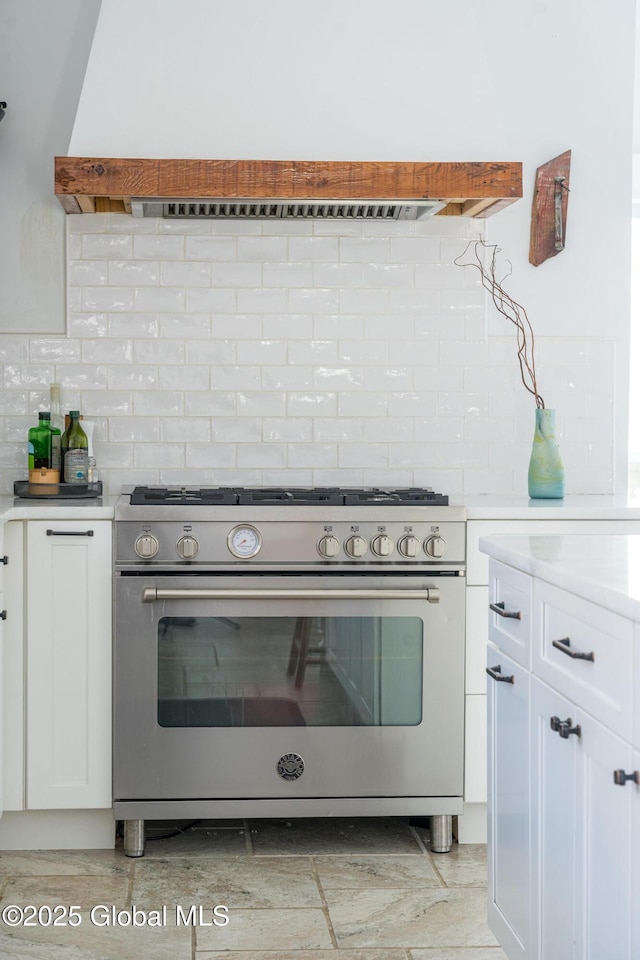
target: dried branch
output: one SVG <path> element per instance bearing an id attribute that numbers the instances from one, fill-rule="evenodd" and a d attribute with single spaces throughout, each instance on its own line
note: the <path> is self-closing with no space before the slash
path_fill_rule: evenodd
<path id="1" fill-rule="evenodd" d="M 521 377 L 524 386 L 535 398 L 537 407 L 543 409 L 545 405 L 542 396 L 538 393 L 535 368 L 534 351 L 534 333 L 525 309 L 504 290 L 502 283 L 510 274 L 511 270 L 499 281 L 497 277 L 497 256 L 500 251 L 499 246 L 472 239 L 467 245 L 463 253 L 453 261 L 458 266 L 473 266 L 480 272 L 482 285 L 490 294 L 497 310 L 517 327 L 517 353 Z M 482 250 L 491 251 L 487 267 L 481 254 Z M 468 256 L 472 258 L 465 263 Z"/>

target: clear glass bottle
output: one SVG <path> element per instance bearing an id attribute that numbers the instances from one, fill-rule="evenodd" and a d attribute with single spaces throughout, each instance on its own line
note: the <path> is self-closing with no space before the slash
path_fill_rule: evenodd
<path id="1" fill-rule="evenodd" d="M 60 384 L 55 382 L 50 384 L 49 390 L 50 394 L 50 405 L 51 421 L 52 427 L 59 429 L 61 434 L 65 431 L 65 426 L 64 417 L 62 413 L 61 398 L 61 391 Z"/>
<path id="2" fill-rule="evenodd" d="M 64 476 L 64 482 L 73 484 L 84 485 L 88 484 L 88 439 L 80 424 L 80 413 L 76 409 L 69 412 L 70 420 L 69 425 L 62 438 L 62 453 Z"/>

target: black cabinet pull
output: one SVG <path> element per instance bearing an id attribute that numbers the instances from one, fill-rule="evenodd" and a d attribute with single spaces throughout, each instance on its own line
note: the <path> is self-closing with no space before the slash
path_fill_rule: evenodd
<path id="1" fill-rule="evenodd" d="M 490 603 L 490 610 L 505 618 L 521 619 L 521 611 L 506 611 L 504 602 Z"/>
<path id="2" fill-rule="evenodd" d="M 0 563 L 4 565 L 7 565 L 9 561 L 8 555 L 7 557 L 6 555 L 0 558 Z"/>
<path id="3" fill-rule="evenodd" d="M 46 534 L 48 536 L 79 536 L 94 537 L 94 530 L 80 531 L 58 531 L 50 529 L 47 529 Z"/>
<path id="4" fill-rule="evenodd" d="M 583 652 L 576 650 L 572 650 L 570 647 L 570 638 L 566 638 L 552 641 L 553 647 L 559 650 L 566 655 L 573 659 L 578 659 L 593 662 L 595 661 L 595 656 L 593 652 Z"/>
<path id="5" fill-rule="evenodd" d="M 571 726 L 572 722 L 571 718 L 567 718 L 567 720 L 561 720 L 556 716 L 550 717 L 550 726 L 553 731 L 558 733 L 561 738 L 568 739 L 570 735 L 575 735 L 580 738 L 581 736 L 581 728 L 579 724 L 573 727 Z"/>
<path id="6" fill-rule="evenodd" d="M 490 677 L 496 681 L 501 682 L 507 682 L 513 684 L 514 682 L 514 675 L 509 676 L 501 674 L 501 667 L 502 666 L 498 665 L 494 667 L 487 667 L 486 672 Z"/>
<path id="7" fill-rule="evenodd" d="M 627 781 L 632 781 L 639 785 L 640 785 L 640 771 L 634 771 L 628 775 L 624 770 L 620 769 L 614 771 L 613 774 L 614 783 L 617 785 L 625 786 Z"/>
<path id="8" fill-rule="evenodd" d="M 0 620 L 6 620 L 7 618 L 7 612 L 6 610 L 2 610 L 1 612 L 0 610 Z"/>

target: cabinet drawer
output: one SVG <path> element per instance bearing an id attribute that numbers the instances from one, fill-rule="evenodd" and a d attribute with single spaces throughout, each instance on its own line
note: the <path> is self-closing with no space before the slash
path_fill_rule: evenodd
<path id="1" fill-rule="evenodd" d="M 520 664 L 529 668 L 531 648 L 531 599 L 532 593 L 531 578 L 526 574 L 520 572 L 497 561 L 491 561 L 490 566 L 489 601 L 489 640 Z"/>
<path id="2" fill-rule="evenodd" d="M 542 581 L 536 581 L 534 589 L 534 619 L 533 672 L 611 730 L 628 740 L 631 736 L 632 712 L 633 625 L 630 621 L 599 606 Z"/>

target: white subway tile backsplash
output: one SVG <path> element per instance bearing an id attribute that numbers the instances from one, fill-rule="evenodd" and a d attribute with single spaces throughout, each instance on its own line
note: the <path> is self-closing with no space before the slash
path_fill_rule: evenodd
<path id="1" fill-rule="evenodd" d="M 283 340 L 242 340 L 237 343 L 237 359 L 239 365 L 249 364 L 270 365 L 276 365 L 285 363 L 287 359 L 287 343 Z"/>
<path id="2" fill-rule="evenodd" d="M 142 234 L 129 238 L 133 245 L 133 257 L 137 259 L 160 260 L 180 260 L 184 258 L 185 240 L 184 235 L 168 236 Z"/>
<path id="3" fill-rule="evenodd" d="M 161 328 L 161 315 L 143 313 L 139 314 L 126 312 L 121 314 L 110 314 L 108 320 L 108 336 L 118 338 L 157 338 Z"/>
<path id="4" fill-rule="evenodd" d="M 44 386 L 53 381 L 53 365 L 41 364 L 9 364 L 4 367 L 3 385 L 5 389 L 19 388 L 23 389 L 25 388 L 29 389 L 39 386 Z"/>
<path id="5" fill-rule="evenodd" d="M 313 419 L 295 418 L 284 418 L 265 418 L 262 422 L 262 439 L 267 442 L 286 442 L 307 443 L 315 439 L 323 439 L 313 436 Z M 256 425 L 261 422 L 256 420 Z"/>
<path id="6" fill-rule="evenodd" d="M 133 254 L 133 238 L 129 235 L 111 235 L 104 233 L 87 233 L 82 240 L 82 258 L 87 260 L 100 258 L 117 259 L 131 258 Z"/>
<path id="7" fill-rule="evenodd" d="M 119 311 L 117 312 L 132 310 L 134 305 L 134 292 L 133 288 L 112 286 L 96 287 L 88 286 L 82 288 L 82 293 L 80 305 L 82 311 Z"/>
<path id="8" fill-rule="evenodd" d="M 215 417 L 211 423 L 211 439 L 216 443 L 222 442 L 233 443 L 259 443 L 262 438 L 262 422 L 261 418 L 237 417 Z"/>
<path id="9" fill-rule="evenodd" d="M 168 417 L 162 419 L 159 424 L 159 439 L 164 442 L 173 443 L 206 442 L 211 441 L 212 428 L 210 419 L 201 417 Z M 152 436 L 146 439 L 154 439 Z"/>
<path id="10" fill-rule="evenodd" d="M 280 316 L 265 316 L 256 333 L 252 333 L 251 329 L 245 321 L 248 318 L 240 318 L 235 328 L 237 336 L 241 338 L 256 338 L 262 335 L 266 337 L 276 339 L 299 340 L 305 341 L 311 338 L 313 329 L 313 317 L 297 314 L 287 314 Z"/>
<path id="11" fill-rule="evenodd" d="M 109 419 L 108 440 L 114 443 L 135 443 L 154 442 L 160 439 L 160 423 L 157 418 L 149 417 L 113 417 Z"/>
<path id="12" fill-rule="evenodd" d="M 193 287 L 208 287 L 211 283 L 212 270 L 209 262 L 196 261 L 192 262 L 178 261 L 163 261 L 160 267 L 161 283 L 166 286 Z"/>
<path id="13" fill-rule="evenodd" d="M 189 391 L 209 390 L 211 386 L 211 368 L 203 365 L 177 365 L 173 366 L 163 365 L 158 367 L 158 387 L 160 391 L 190 390 Z"/>
<path id="14" fill-rule="evenodd" d="M 184 397 L 184 415 L 190 417 L 194 416 L 198 417 L 202 416 L 219 417 L 234 416 L 237 408 L 237 396 L 235 392 L 226 392 L 217 390 L 213 391 L 186 393 Z"/>
<path id="15" fill-rule="evenodd" d="M 122 483 L 423 484 L 456 495 L 483 493 L 523 494 L 536 405 L 519 380 L 515 332 L 490 304 L 475 272 L 452 263 L 482 231 L 484 224 L 463 218 L 438 217 L 419 222 L 243 221 L 236 222 L 139 220 L 112 214 L 67 217 L 67 335 L 60 337 L 0 335 L 0 493 L 11 493 L 14 478 L 25 474 L 24 437 L 38 411 L 48 407 L 48 385 L 55 379 L 62 383 L 64 407 L 77 407 L 96 422 L 95 439 L 99 471 L 108 492 L 116 493 Z M 569 492 L 611 492 L 617 342 L 583 337 L 577 321 L 560 336 L 536 338 L 538 381 L 547 406 L 555 408 Z"/>
<path id="16" fill-rule="evenodd" d="M 81 343 L 81 358 L 83 363 L 106 364 L 131 362 L 134 356 L 134 344 L 132 340 L 126 339 L 91 339 Z"/>
<path id="17" fill-rule="evenodd" d="M 110 285 L 133 285 L 137 286 L 148 285 L 157 285 L 160 281 L 160 265 L 158 261 L 114 260 L 109 260 L 108 265 L 108 281 Z"/>
<path id="18" fill-rule="evenodd" d="M 58 338 L 32 339 L 30 343 L 29 358 L 32 362 L 49 361 L 79 362 L 81 357 L 81 341 L 73 339 Z"/>
<path id="19" fill-rule="evenodd" d="M 125 365 L 113 364 L 108 369 L 108 388 L 115 390 L 138 389 L 154 389 L 159 383 L 158 371 L 155 366 L 134 364 Z"/>
<path id="20" fill-rule="evenodd" d="M 285 288 L 263 288 L 256 287 L 245 289 L 237 289 L 237 305 L 240 313 L 267 313 L 278 314 L 290 312 L 288 295 L 289 291 Z"/>
<path id="21" fill-rule="evenodd" d="M 185 467 L 185 448 L 183 443 L 156 443 L 144 442 L 134 445 L 134 467 L 168 469 Z"/>
<path id="22" fill-rule="evenodd" d="M 133 361 L 139 364 L 182 364 L 185 359 L 185 341 L 139 339 L 133 341 Z M 200 354 L 198 358 L 201 363 L 206 359 Z M 205 341 L 207 346 L 210 341 Z"/>
<path id="23" fill-rule="evenodd" d="M 282 261 L 287 259 L 288 240 L 284 237 L 278 236 L 252 236 L 248 237 L 237 237 L 237 255 L 239 261 L 256 261 L 260 263 L 267 261 Z"/>
<path id="24" fill-rule="evenodd" d="M 237 412 L 239 416 L 259 416 L 282 417 L 286 414 L 287 396 L 285 391 L 264 392 L 247 390 L 238 392 L 237 397 Z"/>
<path id="25" fill-rule="evenodd" d="M 238 467 L 261 468 L 281 468 L 287 466 L 287 447 L 283 444 L 246 443 L 237 445 L 237 463 Z"/>
<path id="26" fill-rule="evenodd" d="M 311 263 L 291 263 L 267 262 L 262 267 L 262 281 L 265 287 L 311 287 L 314 283 L 314 269 Z"/>
<path id="27" fill-rule="evenodd" d="M 135 309 L 141 312 L 173 312 L 183 310 L 185 305 L 185 292 L 182 288 L 162 287 L 138 287 L 134 289 Z"/>
<path id="28" fill-rule="evenodd" d="M 303 366 L 292 364 L 282 366 L 266 366 L 262 368 L 261 385 L 264 390 L 283 390 L 290 391 L 295 390 L 299 391 L 311 388 L 313 384 L 313 368 L 309 366 Z"/>

